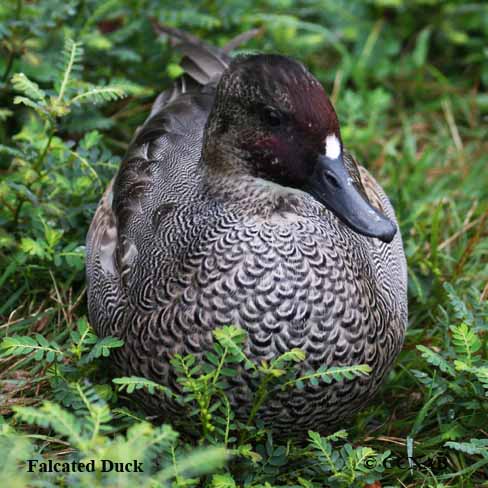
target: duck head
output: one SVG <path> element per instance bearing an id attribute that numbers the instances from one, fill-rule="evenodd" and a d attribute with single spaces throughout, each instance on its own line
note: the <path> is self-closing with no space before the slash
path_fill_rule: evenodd
<path id="1" fill-rule="evenodd" d="M 396 227 L 389 219 L 370 204 L 364 196 L 357 167 L 343 156 L 343 150 L 338 119 L 334 109 L 322 86 L 300 62 L 279 55 L 248 55 L 235 58 L 222 76 L 218 85 L 215 101 L 205 129 L 203 159 L 216 172 L 231 174 L 244 174 L 265 179 L 278 184 L 307 192 L 331 211 L 345 224 L 358 233 L 390 242 L 396 233 Z"/>

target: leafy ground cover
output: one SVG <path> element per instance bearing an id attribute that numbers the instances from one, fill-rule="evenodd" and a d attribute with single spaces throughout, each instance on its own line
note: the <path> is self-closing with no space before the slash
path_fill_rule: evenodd
<path id="1" fill-rule="evenodd" d="M 153 0 L 41 0 L 5 0 L 0 6 L 0 245 L 0 476 L 12 486 L 201 486 L 217 488 L 248 487 L 447 486 L 471 487 L 488 486 L 488 352 L 487 339 L 488 97 L 485 90 L 488 84 L 488 7 L 482 2 L 405 0 L 335 1 L 266 0 L 181 2 L 179 6 Z M 86 320 L 84 277 L 84 237 L 98 200 L 116 168 L 136 127 L 145 117 L 156 94 L 180 74 L 179 58 L 166 40 L 155 36 L 148 16 L 182 28 L 220 45 L 241 31 L 259 26 L 264 32 L 245 48 L 280 52 L 303 60 L 325 85 L 339 114 L 344 142 L 384 185 L 397 210 L 409 264 L 409 328 L 405 348 L 375 401 L 340 431 L 328 437 L 311 432 L 306 443 L 274 438 L 255 418 L 260 404 L 276 389 L 311 381 L 340 381 L 344 376 L 369 373 L 359 368 L 349 371 L 322 370 L 297 379 L 292 366 L 303 357 L 295 350 L 266 365 L 253 365 L 242 352 L 243 333 L 231 327 L 216 331 L 216 348 L 200 366 L 191 358 L 174 358 L 185 392 L 175 400 L 188 407 L 196 438 L 186 436 L 178 425 L 152 425 L 138 410 L 133 398 L 139 389 L 166 391 L 161 386 L 140 378 L 107 379 L 104 365 L 120 342 L 117 338 L 97 339 Z M 132 461 L 135 452 L 146 468 L 143 473 L 27 473 L 26 459 Z M 226 400 L 226 380 L 240 364 L 253 370 L 257 387 L 251 419 L 239 425 Z"/>

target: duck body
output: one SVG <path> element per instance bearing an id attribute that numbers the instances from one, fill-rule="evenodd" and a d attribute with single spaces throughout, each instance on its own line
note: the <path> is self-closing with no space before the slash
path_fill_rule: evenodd
<path id="1" fill-rule="evenodd" d="M 247 331 L 246 352 L 255 362 L 268 361 L 295 347 L 306 352 L 303 371 L 326 366 L 368 364 L 373 372 L 369 376 L 281 392 L 262 405 L 260 416 L 275 428 L 296 432 L 325 431 L 362 407 L 374 394 L 402 346 L 407 320 L 405 259 L 399 232 L 390 242 L 362 235 L 349 227 L 308 192 L 271 181 L 254 172 L 236 170 L 239 164 L 230 162 L 222 172 L 219 164 L 208 165 L 204 154 L 213 154 L 208 145 L 209 115 L 215 110 L 217 89 L 222 73 L 216 72 L 205 82 L 159 96 L 149 117 L 135 137 L 114 181 L 108 188 L 96 212 L 87 239 L 87 268 L 89 319 L 99 336 L 118 336 L 125 344 L 112 355 L 116 374 L 143 376 L 178 390 L 170 360 L 176 353 L 202 356 L 213 346 L 213 329 L 230 323 Z M 371 175 L 345 153 L 344 162 L 353 184 L 369 203 L 395 223 L 394 211 L 388 199 Z M 247 415 L 250 397 L 249 384 L 244 374 L 235 380 L 229 397 L 239 415 Z M 181 411 L 164 396 L 141 394 L 148 414 L 181 416 Z M 239 160 L 231 151 L 226 158 Z"/>

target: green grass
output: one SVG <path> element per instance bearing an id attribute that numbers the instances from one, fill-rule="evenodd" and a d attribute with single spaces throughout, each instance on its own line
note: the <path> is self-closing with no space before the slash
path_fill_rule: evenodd
<path id="1" fill-rule="evenodd" d="M 480 3 L 400 1 L 330 3 L 290 1 L 202 2 L 199 12 L 188 2 L 179 9 L 153 1 L 82 2 L 69 5 L 53 0 L 36 2 L 13 1 L 3 2 L 0 11 L 0 317 L 0 475 L 13 486 L 26 486 L 41 476 L 26 473 L 25 459 L 109 459 L 127 462 L 136 456 L 153 467 L 142 474 L 44 475 L 44 486 L 140 486 L 274 487 L 362 486 L 377 481 L 383 486 L 488 487 L 488 324 L 488 117 L 486 47 L 488 8 Z M 144 119 L 156 94 L 178 74 L 178 55 L 153 33 L 147 14 L 187 29 L 219 45 L 248 27 L 265 27 L 265 32 L 245 48 L 282 52 L 303 60 L 325 85 L 339 114 L 345 144 L 383 185 L 396 207 L 409 267 L 409 328 L 403 351 L 373 403 L 328 439 L 312 433 L 306 443 L 274 438 L 254 417 L 240 426 L 226 402 L 225 375 L 242 362 L 252 369 L 256 383 L 255 412 L 272 389 L 307 380 L 296 378 L 293 366 L 302 356 L 297 350 L 269 365 L 253 366 L 240 350 L 244 336 L 233 328 L 217 331 L 215 354 L 198 368 L 189 357 L 174 359 L 187 393 L 174 400 L 188 406 L 195 437 L 186 437 L 181 426 L 155 426 L 145 420 L 132 398 L 139 389 L 170 391 L 142 378 L 122 378 L 113 382 L 106 376 L 104 363 L 121 341 L 97 338 L 86 322 L 84 271 L 84 237 L 98 200 L 113 174 L 137 125 Z"/>

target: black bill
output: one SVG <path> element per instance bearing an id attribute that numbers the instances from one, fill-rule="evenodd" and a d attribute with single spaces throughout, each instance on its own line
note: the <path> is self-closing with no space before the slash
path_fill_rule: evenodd
<path id="1" fill-rule="evenodd" d="M 331 159 L 324 156 L 320 156 L 315 167 L 315 171 L 307 184 L 306 191 L 336 215 L 339 219 L 356 232 L 363 235 L 377 238 L 387 243 L 392 241 L 397 229 L 394 223 L 370 204 L 355 187 L 341 156 L 336 159 Z"/>

